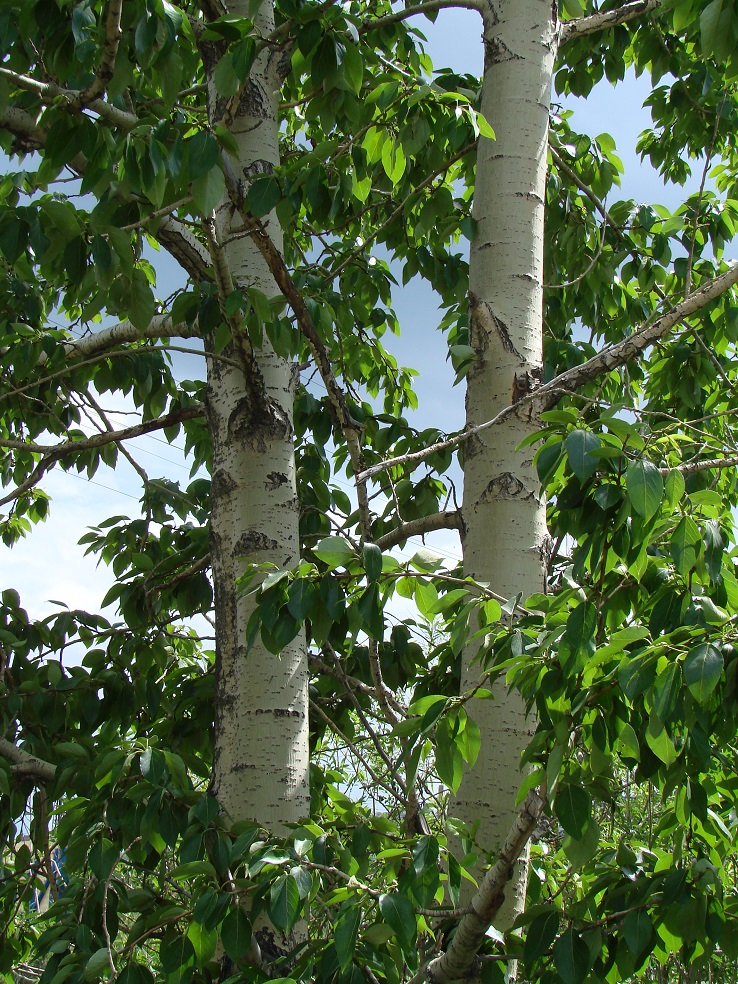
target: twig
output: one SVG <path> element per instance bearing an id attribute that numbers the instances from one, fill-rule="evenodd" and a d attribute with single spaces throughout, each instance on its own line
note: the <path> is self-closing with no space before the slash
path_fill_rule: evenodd
<path id="1" fill-rule="evenodd" d="M 599 12 L 562 23 L 559 33 L 559 47 L 579 37 L 598 32 L 623 24 L 639 16 L 654 12 L 663 7 L 663 0 L 632 0 L 619 8 L 612 10 Z"/>

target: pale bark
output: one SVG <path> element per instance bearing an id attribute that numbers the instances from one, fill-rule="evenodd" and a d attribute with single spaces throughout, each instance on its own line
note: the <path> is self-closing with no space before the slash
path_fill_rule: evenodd
<path id="1" fill-rule="evenodd" d="M 485 68 L 481 111 L 496 133 L 496 141 L 481 139 L 478 153 L 474 209 L 477 231 L 471 248 L 469 306 L 470 342 L 478 355 L 467 377 L 467 427 L 474 427 L 519 400 L 541 381 L 543 232 L 550 85 L 556 49 L 556 28 L 550 0 L 504 0 L 490 4 L 484 20 Z M 546 544 L 545 506 L 529 450 L 522 454 L 514 450 L 538 424 L 525 401 L 518 412 L 511 413 L 504 426 L 476 434 L 465 443 L 463 523 L 464 570 L 507 598 L 542 590 Z M 451 811 L 470 825 L 480 819 L 477 842 L 487 853 L 499 850 L 516 816 L 515 801 L 521 778 L 518 762 L 534 723 L 526 718 L 520 697 L 507 693 L 504 680 L 497 682 L 492 701 L 480 701 L 470 710 L 482 729 L 482 747 L 473 772 L 463 784 Z M 525 895 L 525 861 L 520 862 L 506 905 L 496 916 L 496 925 L 506 928 Z M 473 649 L 465 654 L 461 690 L 471 687 L 480 674 Z"/>
<path id="2" fill-rule="evenodd" d="M 52 782 L 56 776 L 56 767 L 19 747 L 7 739 L 0 738 L 0 756 L 12 763 L 11 772 L 18 776 L 24 776 L 43 783 Z"/>
<path id="3" fill-rule="evenodd" d="M 213 778 L 211 789 L 231 821 L 251 819 L 278 833 L 309 813 L 307 688 L 308 670 L 303 632 L 277 656 L 267 651 L 259 636 L 247 654 L 246 630 L 254 601 L 237 596 L 235 581 L 249 563 L 272 563 L 281 569 L 292 568 L 299 560 L 298 522 L 299 516 L 294 461 L 292 411 L 292 367 L 266 345 L 254 353 L 256 374 L 213 358 L 208 359 L 208 417 L 212 440 L 211 554 L 215 592 L 217 666 Z M 266 50 L 258 57 L 231 128 L 239 148 L 239 165 L 246 179 L 279 163 L 276 106 L 277 81 Z M 232 280 L 239 287 L 255 287 L 273 295 L 275 284 L 259 252 L 248 237 L 228 235 L 231 205 L 224 204 L 218 214 L 217 233 Z M 260 7 L 256 28 L 259 34 L 269 35 L 274 26 L 270 3 Z M 210 119 L 218 119 L 222 108 L 210 81 Z M 248 2 L 229 3 L 229 14 L 248 17 Z M 269 223 L 270 235 L 281 249 L 279 226 L 273 217 Z M 230 358 L 243 353 L 237 338 L 225 351 Z M 209 71 L 216 67 L 210 56 Z"/>

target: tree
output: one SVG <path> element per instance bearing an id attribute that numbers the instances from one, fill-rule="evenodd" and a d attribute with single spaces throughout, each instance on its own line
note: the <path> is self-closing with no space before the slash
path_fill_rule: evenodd
<path id="1" fill-rule="evenodd" d="M 679 948 L 688 963 L 735 956 L 734 858 L 737 586 L 733 556 L 736 265 L 723 258 L 735 229 L 736 6 L 727 0 L 546 1 L 434 0 L 421 4 L 280 0 L 9 2 L 2 15 L 0 130 L 10 164 L 1 186 L 0 249 L 3 258 L 2 535 L 7 545 L 26 535 L 51 509 L 43 480 L 53 467 L 93 473 L 126 459 L 142 479 L 141 515 L 105 519 L 83 539 L 116 574 L 114 620 L 79 610 L 30 620 L 14 590 L 2 593 L 3 792 L 3 973 L 35 954 L 45 983 L 102 979 L 194 981 L 502 980 L 504 966 L 539 981 L 620 980 Z M 700 188 L 675 212 L 626 201 L 605 206 L 622 169 L 611 137 L 579 135 L 551 91 L 587 95 L 599 79 L 622 80 L 627 69 L 651 73 L 653 125 L 639 147 L 671 182 L 703 167 Z M 413 382 L 381 340 L 399 328 L 391 305 L 398 279 L 426 281 L 438 295 L 456 378 L 466 386 L 467 426 L 457 435 L 412 426 Z M 483 28 L 484 77 L 433 72 L 418 27 L 452 5 L 478 10 Z M 154 432 L 183 437 L 196 477 L 188 486 L 150 477 L 136 461 L 135 438 Z M 417 534 L 459 529 L 464 566 L 451 571 L 425 550 L 404 563 L 391 550 Z M 645 829 L 609 824 L 625 782 L 640 789 L 655 820 Z M 159 297 L 151 249 L 169 252 L 187 279 L 169 298 Z M 393 597 L 411 598 L 434 629 L 424 649 L 411 619 L 389 629 Z M 178 383 L 172 370 L 179 351 L 202 352 L 203 377 Z M 27 915 L 33 887 L 46 882 L 54 903 L 41 921 Z M 123 395 L 139 420 L 119 428 L 103 404 Z M 213 617 L 215 653 L 188 618 Z M 456 462 L 463 465 L 463 506 L 450 493 Z M 536 877 L 527 879 L 526 846 L 536 832 Z M 59 882 L 51 851 L 62 850 L 65 882 Z M 350 497 L 334 481 L 343 473 L 355 483 Z"/>

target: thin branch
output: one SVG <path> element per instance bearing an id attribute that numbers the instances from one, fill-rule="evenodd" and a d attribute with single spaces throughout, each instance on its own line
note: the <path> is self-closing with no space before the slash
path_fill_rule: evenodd
<path id="1" fill-rule="evenodd" d="M 80 94 L 79 99 L 82 104 L 87 104 L 104 95 L 106 89 L 114 73 L 116 55 L 122 34 L 121 29 L 121 15 L 123 0 L 110 0 L 108 7 L 105 29 L 105 41 L 101 61 L 93 82 L 84 90 Z"/>
<path id="2" fill-rule="evenodd" d="M 327 392 L 334 420 L 346 439 L 355 479 L 362 539 L 365 543 L 371 541 L 371 515 L 365 483 L 358 477 L 363 470 L 364 463 L 360 440 L 361 425 L 353 419 L 348 409 L 345 396 L 336 378 L 326 347 L 317 330 L 304 299 L 294 282 L 281 254 L 269 236 L 263 223 L 253 219 L 250 235 L 264 258 L 279 289 L 292 308 L 301 332 L 309 345 Z M 248 223 L 250 217 L 243 216 Z"/>
<path id="3" fill-rule="evenodd" d="M 394 457 L 369 467 L 357 477 L 363 481 L 399 465 L 417 465 L 435 453 L 457 447 L 474 435 L 505 422 L 525 404 L 538 403 L 544 406 L 553 405 L 556 397 L 565 392 L 574 392 L 583 385 L 612 370 L 626 364 L 636 358 L 649 346 L 664 336 L 677 324 L 719 297 L 738 282 L 738 262 L 723 273 L 708 281 L 665 314 L 644 324 L 631 335 L 619 342 L 608 346 L 580 366 L 572 367 L 503 409 L 491 419 L 417 452 Z"/>
<path id="4" fill-rule="evenodd" d="M 679 471 L 684 476 L 688 476 L 703 471 L 738 467 L 738 455 L 727 457 L 706 459 L 688 462 L 671 468 L 660 468 L 659 470 L 664 478 L 672 471 Z"/>
<path id="5" fill-rule="evenodd" d="M 699 214 L 703 198 L 707 178 L 712 162 L 712 156 L 717 138 L 722 110 L 727 96 L 724 92 L 717 111 L 711 141 L 705 156 L 705 160 L 696 204 L 694 212 L 694 222 L 690 242 L 685 280 L 685 298 L 691 292 L 694 254 L 697 234 L 699 226 Z"/>
<path id="6" fill-rule="evenodd" d="M 632 0 L 616 10 L 603 11 L 565 22 L 561 25 L 559 35 L 559 47 L 577 38 L 609 29 L 627 22 L 637 17 L 657 11 L 664 6 L 663 0 Z"/>
<path id="7" fill-rule="evenodd" d="M 377 701 L 375 688 L 354 677 L 344 673 L 336 666 L 330 665 L 313 653 L 308 653 L 309 665 L 319 672 L 332 676 L 351 687 L 351 691 L 363 693 Z M 392 702 L 394 708 L 402 717 L 406 716 L 407 710 L 394 696 L 391 691 L 387 690 L 386 695 L 388 700 Z"/>
<path id="8" fill-rule="evenodd" d="M 11 770 L 14 774 L 31 778 L 44 782 L 52 782 L 56 776 L 56 770 L 55 766 L 20 748 L 10 741 L 4 738 L 0 738 L 0 755 L 12 763 Z"/>
<path id="9" fill-rule="evenodd" d="M 375 543 L 383 551 L 388 550 L 402 543 L 412 536 L 422 536 L 428 533 L 444 529 L 453 529 L 460 530 L 462 525 L 461 510 L 443 511 L 402 523 L 395 529 L 376 539 Z"/>
<path id="10" fill-rule="evenodd" d="M 461 8 L 473 10 L 477 10 L 480 14 L 484 14 L 486 4 L 481 0 L 427 0 L 427 2 L 422 2 L 387 15 L 371 20 L 365 21 L 358 30 L 362 34 L 387 27 L 416 15 L 436 12 L 442 9 L 455 8 Z"/>
<path id="11" fill-rule="evenodd" d="M 93 449 L 113 443 L 129 440 L 165 428 L 192 418 L 205 416 L 205 409 L 200 403 L 169 413 L 153 420 L 142 422 L 131 427 L 117 431 L 107 431 L 85 439 L 74 439 L 55 445 L 44 445 L 14 439 L 0 439 L 0 447 L 24 452 L 59 457 Z"/>
<path id="12" fill-rule="evenodd" d="M 447 984 L 468 979 L 477 959 L 478 950 L 486 938 L 486 934 L 504 901 L 504 889 L 513 874 L 515 863 L 522 854 L 537 825 L 546 800 L 546 792 L 542 789 L 530 791 L 507 836 L 497 862 L 485 875 L 476 894 L 471 901 L 470 912 L 463 916 L 445 953 L 433 959 L 413 980 L 421 981 L 425 978 L 435 984 Z"/>
<path id="13" fill-rule="evenodd" d="M 81 101 L 81 92 L 64 88 L 54 83 L 42 82 L 0 66 L 0 76 L 16 87 L 37 95 L 44 105 L 62 103 L 72 112 L 81 112 L 85 107 L 97 114 L 99 118 L 127 132 L 139 125 L 140 121 L 136 115 L 119 109 L 101 99 L 94 99 L 86 106 Z"/>

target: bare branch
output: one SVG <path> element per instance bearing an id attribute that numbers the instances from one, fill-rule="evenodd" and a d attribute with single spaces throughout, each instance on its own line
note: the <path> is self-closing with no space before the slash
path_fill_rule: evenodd
<path id="1" fill-rule="evenodd" d="M 56 770 L 55 766 L 20 748 L 12 742 L 4 738 L 0 738 L 0 755 L 12 763 L 11 771 L 16 775 L 37 779 L 43 782 L 52 782 L 56 776 Z"/>
<path id="2" fill-rule="evenodd" d="M 132 439 L 192 418 L 204 416 L 205 412 L 204 406 L 196 404 L 170 413 L 153 420 L 142 422 L 129 428 L 116 431 L 106 431 L 89 438 L 77 440 L 73 439 L 56 445 L 43 445 L 20 440 L 0 439 L 0 448 L 54 456 L 56 458 Z"/>
<path id="3" fill-rule="evenodd" d="M 269 236 L 263 223 L 246 215 L 244 219 L 251 227 L 249 233 L 261 252 L 279 289 L 292 308 L 301 332 L 308 342 L 328 395 L 334 419 L 346 439 L 355 478 L 362 536 L 363 541 L 371 540 L 371 513 L 365 484 L 359 477 L 363 470 L 363 455 L 359 438 L 362 426 L 350 416 L 346 402 L 345 395 L 336 378 L 325 345 L 316 328 L 304 299 L 294 282 L 281 254 Z"/>
<path id="4" fill-rule="evenodd" d="M 79 94 L 81 103 L 88 104 L 104 94 L 114 72 L 116 55 L 121 37 L 121 14 L 123 0 L 110 0 L 108 7 L 105 30 L 105 42 L 101 62 L 93 82 Z"/>
<path id="5" fill-rule="evenodd" d="M 67 353 L 70 358 L 87 358 L 101 354 L 126 343 L 155 338 L 192 338 L 201 336 L 196 322 L 192 325 L 180 322 L 175 323 L 170 315 L 156 315 L 145 329 L 137 328 L 128 321 L 124 321 L 65 344 Z"/>
<path id="6" fill-rule="evenodd" d="M 493 418 L 422 450 L 388 459 L 371 466 L 358 476 L 359 480 L 365 481 L 377 474 L 400 465 L 417 465 L 434 453 L 456 447 L 475 435 L 489 428 L 503 423 L 527 404 L 536 403 L 544 407 L 551 406 L 562 393 L 575 391 L 588 382 L 637 358 L 646 348 L 663 337 L 677 324 L 719 297 L 738 282 L 738 262 L 723 273 L 705 283 L 664 315 L 647 322 L 628 337 L 607 347 L 581 365 L 567 370 L 531 392 L 522 396 L 517 402 L 504 408 Z"/>
<path id="7" fill-rule="evenodd" d="M 633 0 L 614 10 L 603 11 L 565 22 L 561 25 L 559 35 L 559 47 L 579 37 L 603 31 L 627 22 L 637 17 L 654 12 L 663 7 L 663 0 Z"/>
<path id="8" fill-rule="evenodd" d="M 449 984 L 471 978 L 470 972 L 476 961 L 478 951 L 495 916 L 504 902 L 504 889 L 514 872 L 514 864 L 522 854 L 528 841 L 536 827 L 545 803 L 545 790 L 530 790 L 509 832 L 496 863 L 485 875 L 477 892 L 471 901 L 470 912 L 463 916 L 446 951 L 431 961 L 429 965 L 417 975 L 414 981 L 426 979 L 434 984 Z"/>
<path id="9" fill-rule="evenodd" d="M 430 532 L 445 529 L 461 529 L 461 510 L 443 511 L 402 523 L 395 529 L 376 539 L 375 543 L 382 550 L 388 550 L 414 536 L 422 536 Z"/>
<path id="10" fill-rule="evenodd" d="M 94 99 L 86 106 L 82 103 L 80 91 L 66 89 L 53 83 L 40 81 L 0 66 L 0 76 L 16 87 L 37 95 L 43 104 L 47 105 L 62 101 L 71 112 L 80 112 L 85 108 L 92 110 L 101 119 L 126 131 L 131 130 L 141 122 L 136 115 L 119 109 L 101 99 Z"/>
<path id="11" fill-rule="evenodd" d="M 484 0 L 427 0 L 384 16 L 373 19 L 366 20 L 359 29 L 360 35 L 398 23 L 416 15 L 436 12 L 442 9 L 459 8 L 477 10 L 480 14 L 484 14 L 485 6 Z"/>

